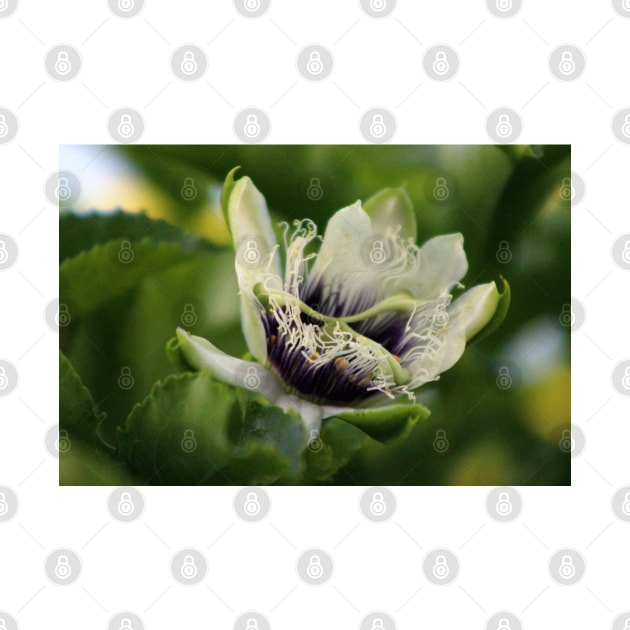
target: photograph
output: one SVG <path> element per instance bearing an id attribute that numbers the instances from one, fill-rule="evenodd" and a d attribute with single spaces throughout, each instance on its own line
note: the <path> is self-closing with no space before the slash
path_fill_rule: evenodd
<path id="1" fill-rule="evenodd" d="M 570 279 L 571 146 L 562 145 L 61 145 L 56 195 L 59 199 L 59 485 L 154 485 L 565 486 L 571 483 L 570 337 L 572 321 Z"/>

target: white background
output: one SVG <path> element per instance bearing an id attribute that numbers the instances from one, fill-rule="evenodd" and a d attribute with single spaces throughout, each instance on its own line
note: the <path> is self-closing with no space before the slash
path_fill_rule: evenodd
<path id="1" fill-rule="evenodd" d="M 627 65 L 630 54 L 630 22 L 616 14 L 609 2 L 526 1 L 518 16 L 502 21 L 491 14 L 481 0 L 399 1 L 394 13 L 379 21 L 364 15 L 357 1 L 274 1 L 267 15 L 252 21 L 239 16 L 231 2 L 149 2 L 138 16 L 124 21 L 109 11 L 106 1 L 22 2 L 14 14 L 0 21 L 0 106 L 14 110 L 21 124 L 16 139 L 0 148 L 0 231 L 16 238 L 21 252 L 17 264 L 0 275 L 0 356 L 18 366 L 20 386 L 0 403 L 0 482 L 19 494 L 20 508 L 15 519 L 0 525 L 0 608 L 15 616 L 24 630 L 50 625 L 66 629 L 104 628 L 118 610 L 138 612 L 149 629 L 230 627 L 241 612 L 255 608 L 268 616 L 274 629 L 356 628 L 370 610 L 385 610 L 395 618 L 399 628 L 482 628 L 495 610 L 513 610 L 528 628 L 608 628 L 618 614 L 629 607 L 630 526 L 617 519 L 609 507 L 615 489 L 630 482 L 628 400 L 614 390 L 610 377 L 614 365 L 628 357 L 628 274 L 613 263 L 610 251 L 615 238 L 628 231 L 628 181 L 630 148 L 618 142 L 609 129 L 614 113 L 630 104 Z M 573 460 L 572 488 L 521 488 L 525 510 L 514 523 L 496 524 L 484 511 L 488 488 L 396 488 L 398 509 L 391 521 L 376 525 L 365 520 L 358 509 L 362 488 L 271 488 L 272 512 L 259 524 L 243 524 L 232 511 L 234 488 L 142 488 L 147 506 L 141 519 L 123 526 L 107 514 L 108 487 L 58 488 L 57 461 L 44 449 L 44 432 L 57 422 L 57 335 L 45 324 L 44 308 L 58 293 L 57 261 L 58 211 L 44 196 L 44 180 L 58 168 L 58 146 L 63 143 L 111 143 L 105 123 L 112 110 L 128 105 L 141 111 L 146 124 L 142 143 L 235 143 L 232 120 L 246 106 L 262 107 L 273 121 L 268 143 L 360 143 L 359 117 L 368 108 L 381 105 L 394 113 L 398 124 L 395 143 L 488 143 L 484 121 L 492 109 L 505 105 L 516 109 L 525 121 L 520 143 L 572 143 L 572 168 L 586 180 L 586 196 L 572 211 L 572 294 L 586 305 L 586 323 L 572 338 L 573 420 L 586 434 L 586 449 Z M 317 545 L 332 552 L 336 571 L 330 583 L 314 589 L 299 582 L 294 567 L 300 550 Z M 186 588 L 172 581 L 168 561 L 180 547 L 197 547 L 207 555 L 210 572 L 202 585 Z M 423 555 L 438 545 L 454 549 L 463 565 L 457 581 L 442 589 L 428 583 L 420 571 Z M 422 73 L 422 52 L 433 43 L 449 43 L 460 53 L 461 72 L 450 82 L 436 84 Z M 42 569 L 47 552 L 63 545 L 81 554 L 84 569 L 78 582 L 64 589 L 49 582 Z M 184 84 L 171 73 L 168 59 L 175 48 L 184 43 L 197 43 L 208 53 L 209 67 L 203 80 Z M 81 50 L 82 73 L 70 83 L 56 83 L 46 75 L 42 59 L 50 46 L 66 42 Z M 296 71 L 295 58 L 301 47 L 314 42 L 328 46 L 336 59 L 333 74 L 321 83 L 306 82 Z M 559 547 L 575 547 L 588 563 L 585 578 L 573 587 L 560 587 L 547 574 L 547 559 Z M 561 83 L 550 74 L 546 61 L 553 47 L 566 42 L 579 46 L 587 57 L 586 73 L 574 83 Z"/>

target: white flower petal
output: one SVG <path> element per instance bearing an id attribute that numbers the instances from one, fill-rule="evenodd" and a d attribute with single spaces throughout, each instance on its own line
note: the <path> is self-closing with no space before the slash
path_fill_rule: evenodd
<path id="1" fill-rule="evenodd" d="M 435 298 L 445 291 L 450 291 L 465 275 L 468 269 L 468 264 L 463 245 L 463 235 L 458 233 L 433 237 L 420 248 L 420 266 L 417 280 L 413 286 L 407 287 L 412 291 L 413 295 L 424 300 Z"/>
<path id="2" fill-rule="evenodd" d="M 400 228 L 398 234 L 402 239 L 411 238 L 415 241 L 417 236 L 416 218 L 410 198 L 406 191 L 401 188 L 387 188 L 380 191 L 363 203 L 363 208 L 370 217 L 372 224 L 372 234 L 387 234 L 388 230 Z"/>
<path id="3" fill-rule="evenodd" d="M 456 299 L 448 308 L 449 318 L 455 321 L 457 326 L 463 329 L 466 340 L 470 339 L 484 328 L 494 316 L 500 299 L 500 295 L 494 282 L 475 286 Z"/>
<path id="4" fill-rule="evenodd" d="M 277 252 L 277 243 L 269 215 L 265 199 L 248 177 L 233 181 L 233 170 L 226 179 L 223 202 L 230 230 L 236 250 L 235 266 L 241 297 L 241 311 L 243 332 L 250 351 L 258 361 L 265 364 L 267 357 L 267 348 L 264 328 L 261 319 L 260 307 L 253 295 L 253 288 L 258 282 L 271 281 L 278 288 L 282 287 L 280 258 Z M 243 257 L 247 248 L 253 248 L 260 259 L 260 264 L 250 265 Z"/>
<path id="5" fill-rule="evenodd" d="M 187 362 L 197 369 L 209 369 L 216 378 L 228 384 L 258 392 L 268 400 L 273 403 L 285 394 L 273 374 L 257 363 L 241 360 L 224 353 L 207 340 L 189 333 L 178 327 L 177 336 L 181 350 Z"/>
<path id="6" fill-rule="evenodd" d="M 366 271 L 366 264 L 361 255 L 361 248 L 371 235 L 371 222 L 367 213 L 362 208 L 359 200 L 353 204 L 336 212 L 328 222 L 321 246 L 311 273 L 311 277 L 319 279 L 323 284 L 332 284 L 339 279 L 340 272 L 348 276 Z"/>

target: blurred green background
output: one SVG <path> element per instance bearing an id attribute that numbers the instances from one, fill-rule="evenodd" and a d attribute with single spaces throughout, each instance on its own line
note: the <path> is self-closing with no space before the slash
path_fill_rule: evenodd
<path id="1" fill-rule="evenodd" d="M 103 441 L 114 444 L 116 427 L 122 425 L 133 405 L 143 400 L 155 382 L 174 371 L 163 348 L 181 324 L 232 354 L 242 356 L 247 350 L 241 333 L 232 252 L 219 204 L 221 184 L 228 171 L 240 164 L 240 175 L 249 175 L 266 198 L 275 220 L 313 218 L 322 230 L 327 219 L 338 209 L 358 199 L 366 199 L 383 187 L 404 186 L 413 201 L 418 223 L 419 244 L 440 233 L 463 232 L 469 264 L 466 287 L 505 276 L 512 289 L 512 306 L 500 330 L 467 349 L 463 359 L 437 382 L 421 389 L 418 400 L 433 412 L 402 444 L 386 446 L 372 441 L 331 481 L 342 484 L 570 485 L 570 306 L 570 146 L 273 146 L 80 146 L 62 146 L 59 167 L 78 176 L 82 193 L 60 208 L 60 303 L 67 305 L 72 321 L 60 328 L 60 347 L 93 397 L 96 410 L 108 413 L 99 431 Z M 115 463 L 89 444 L 78 443 L 60 461 L 61 484 L 142 484 L 123 464 Z M 110 258 L 119 255 L 121 235 L 131 244 L 142 274 L 109 275 L 80 256 L 85 249 L 111 246 Z M 157 260 L 141 246 L 148 239 L 159 239 L 166 253 Z M 180 256 L 175 246 L 184 231 L 188 255 Z M 78 269 L 84 274 L 83 286 L 74 281 Z"/>

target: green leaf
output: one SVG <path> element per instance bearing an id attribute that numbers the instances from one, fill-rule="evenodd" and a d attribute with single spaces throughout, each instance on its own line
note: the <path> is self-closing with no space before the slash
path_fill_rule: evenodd
<path id="1" fill-rule="evenodd" d="M 142 403 L 135 406 L 128 418 L 125 427 L 118 432 L 119 454 L 150 484 L 192 485 L 203 484 L 235 484 L 256 485 L 273 483 L 282 477 L 297 481 L 302 471 L 301 452 L 306 444 L 302 424 L 297 414 L 287 414 L 278 408 L 243 398 L 239 390 L 217 381 L 207 371 L 171 376 L 154 386 L 151 393 Z"/>
<path id="2" fill-rule="evenodd" d="M 236 182 L 234 178 L 235 173 L 241 167 L 237 166 L 230 170 L 225 179 L 221 195 L 221 202 L 224 219 L 230 233 L 231 234 L 231 230 L 228 212 L 228 205 L 231 194 Z"/>
<path id="3" fill-rule="evenodd" d="M 193 234 L 186 234 L 180 229 L 161 220 L 152 220 L 143 213 L 130 213 L 119 209 L 111 212 L 95 211 L 81 214 L 66 212 L 60 215 L 59 226 L 59 235 L 60 263 L 77 255 L 82 251 L 88 250 L 97 244 L 101 244 L 117 239 L 126 240 L 134 243 L 146 238 L 154 242 L 178 242 L 187 249 L 198 251 L 212 250 L 213 246 L 207 241 Z"/>
<path id="4" fill-rule="evenodd" d="M 306 473 L 306 481 L 320 481 L 328 480 L 350 461 L 354 455 L 361 450 L 369 438 L 362 430 L 345 421 L 333 417 L 324 421 L 320 434 L 320 441 L 315 449 L 308 448 L 305 454 L 307 468 Z"/>
<path id="5" fill-rule="evenodd" d="M 508 312 L 511 300 L 511 291 L 508 282 L 502 277 L 499 277 L 503 287 L 499 287 L 499 301 L 494 315 L 485 327 L 467 342 L 469 344 L 480 340 L 488 336 L 498 329 L 503 322 Z"/>
<path id="6" fill-rule="evenodd" d="M 106 414 L 97 412 L 90 392 L 84 385 L 68 359 L 60 351 L 59 356 L 59 407 L 60 429 L 66 430 L 73 435 L 88 442 L 100 443 L 98 436 L 98 427 L 105 418 Z"/>
<path id="7" fill-rule="evenodd" d="M 404 440 L 409 434 L 419 420 L 425 420 L 431 412 L 420 404 L 406 405 L 395 404 L 379 408 L 356 410 L 337 415 L 336 417 L 349 423 L 360 429 L 375 440 L 385 443 L 395 443 Z"/>
<path id="8" fill-rule="evenodd" d="M 291 411 L 286 412 L 275 406 L 256 400 L 247 400 L 242 432 L 238 444 L 239 448 L 238 455 L 224 472 L 232 479 L 239 482 L 257 485 L 277 481 L 294 482 L 299 481 L 303 473 L 304 465 L 302 454 L 306 444 L 305 431 L 299 415 Z"/>
<path id="9" fill-rule="evenodd" d="M 91 249 L 63 262 L 59 270 L 60 302 L 66 304 L 72 318 L 81 317 L 136 286 L 139 282 L 180 263 L 197 259 L 199 255 L 176 243 L 155 243 L 146 238 L 134 244 L 125 239 L 95 245 Z"/>

